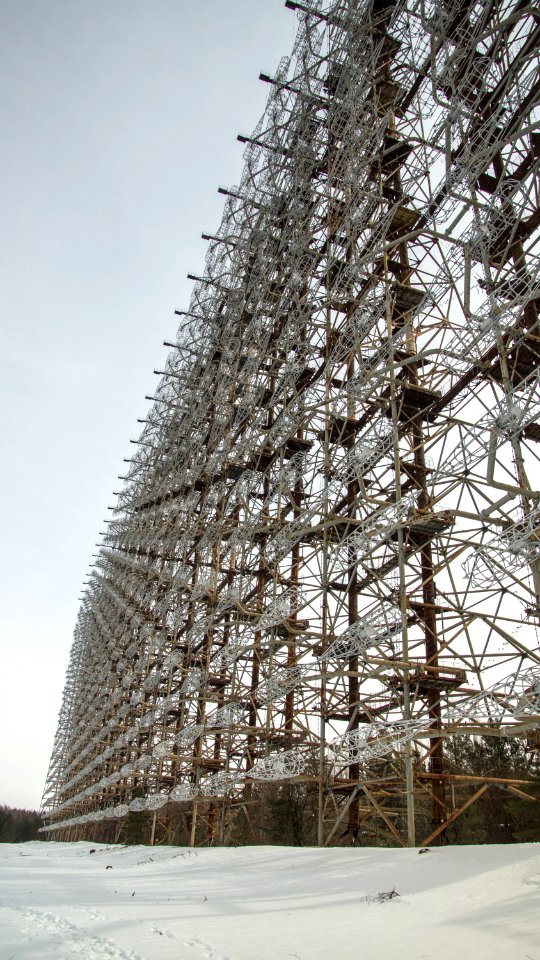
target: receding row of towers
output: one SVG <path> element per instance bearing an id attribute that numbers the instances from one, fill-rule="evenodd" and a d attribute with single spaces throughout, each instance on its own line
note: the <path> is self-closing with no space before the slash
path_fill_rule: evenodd
<path id="1" fill-rule="evenodd" d="M 241 819 L 251 822 L 269 784 L 295 783 L 311 790 L 315 835 L 320 845 L 374 837 L 404 845 L 442 841 L 449 826 L 488 785 L 489 778 L 457 776 L 444 760 L 447 740 L 461 734 L 521 737 L 532 752 L 540 746 L 540 490 L 540 327 L 540 103 L 538 10 L 521 0 L 311 0 L 285 3 L 299 16 L 295 48 L 270 78 L 267 110 L 246 144 L 241 183 L 226 190 L 222 223 L 208 239 L 208 254 L 163 370 L 82 598 L 43 805 L 49 837 L 116 839 L 126 816 L 148 812 L 152 842 L 171 841 L 181 820 L 190 843 L 228 842 Z"/>

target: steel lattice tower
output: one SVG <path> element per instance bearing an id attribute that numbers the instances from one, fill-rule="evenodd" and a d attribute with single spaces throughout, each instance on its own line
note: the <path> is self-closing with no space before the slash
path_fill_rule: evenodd
<path id="1" fill-rule="evenodd" d="M 228 827 L 267 781 L 293 780 L 317 785 L 319 843 L 356 838 L 361 827 L 375 819 L 395 843 L 434 842 L 489 782 L 471 777 L 468 796 L 456 807 L 449 793 L 453 775 L 445 767 L 445 740 L 457 733 L 526 737 L 532 751 L 540 745 L 539 361 L 540 14 L 521 0 L 308 0 L 285 5 L 298 12 L 299 28 L 293 52 L 270 78 L 266 113 L 246 143 L 242 182 L 227 190 L 221 226 L 209 240 L 207 260 L 163 370 L 83 597 L 43 804 L 51 837 L 81 838 L 104 821 L 111 833 L 131 809 L 153 813 L 152 840 L 168 837 L 179 810 L 187 812 L 193 841 L 226 841 Z M 415 805 L 429 795 L 431 826 L 415 838 Z"/>

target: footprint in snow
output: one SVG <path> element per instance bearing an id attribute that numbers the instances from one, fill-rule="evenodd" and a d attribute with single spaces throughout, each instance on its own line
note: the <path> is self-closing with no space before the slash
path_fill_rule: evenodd
<path id="1" fill-rule="evenodd" d="M 143 960 L 140 956 L 131 951 L 125 951 L 107 938 L 93 935 L 85 928 L 72 923 L 57 915 L 28 908 L 12 908 L 22 919 L 26 932 L 33 933 L 36 929 L 45 931 L 61 945 L 63 949 L 68 948 L 75 956 L 83 954 L 86 960 Z"/>
<path id="2" fill-rule="evenodd" d="M 176 939 L 175 935 L 170 931 L 164 928 L 159 927 L 152 923 L 151 927 L 151 931 L 157 935 L 162 936 L 172 940 Z"/>
<path id="3" fill-rule="evenodd" d="M 88 908 L 81 907 L 80 910 L 94 920 L 108 920 L 104 915 L 97 912 Z"/>
<path id="4" fill-rule="evenodd" d="M 200 938 L 197 937 L 184 941 L 184 945 L 193 948 L 198 948 L 201 952 L 203 957 L 207 960 L 230 960 L 229 957 L 220 954 L 210 945 L 204 942 Z"/>

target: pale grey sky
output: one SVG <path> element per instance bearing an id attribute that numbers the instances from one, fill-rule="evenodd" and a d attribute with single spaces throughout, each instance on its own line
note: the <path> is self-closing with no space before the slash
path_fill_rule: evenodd
<path id="1" fill-rule="evenodd" d="M 2 528 L 0 583 L 0 803 L 36 808 L 39 804 L 52 744 L 82 583 L 127 455 L 155 383 L 153 369 L 162 365 L 166 350 L 160 344 L 177 332 L 173 309 L 187 305 L 192 287 L 185 274 L 201 272 L 206 246 L 199 235 L 218 226 L 223 200 L 216 187 L 239 181 L 243 153 L 235 134 L 252 130 L 262 112 L 268 88 L 257 79 L 260 71 L 272 72 L 291 47 L 297 21 L 281 0 L 33 0 L 0 0 L 0 245 L 2 454 L 0 481 Z"/>

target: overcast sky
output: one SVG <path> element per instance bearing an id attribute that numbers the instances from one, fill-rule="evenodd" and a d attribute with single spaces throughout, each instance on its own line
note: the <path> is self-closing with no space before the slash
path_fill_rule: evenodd
<path id="1" fill-rule="evenodd" d="M 218 226 L 223 200 L 216 187 L 239 182 L 243 153 L 235 134 L 252 130 L 262 112 L 268 88 L 257 79 L 260 71 L 272 72 L 291 47 L 297 21 L 279 0 L 37 0 L 0 0 L 0 184 L 1 400 L 2 404 L 0 602 L 1 638 L 0 689 L 0 804 L 38 807 L 49 761 L 82 583 L 127 456 L 156 380 L 152 370 L 162 366 L 166 351 L 161 342 L 176 335 L 174 309 L 187 306 L 192 286 L 185 274 L 202 270 L 206 246 L 199 235 Z"/>

